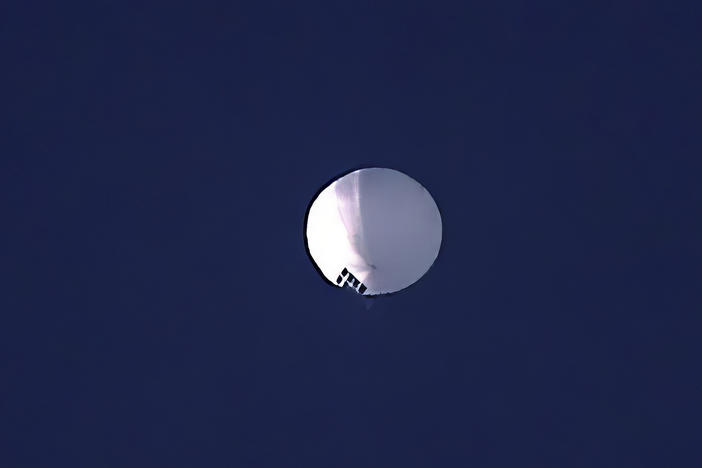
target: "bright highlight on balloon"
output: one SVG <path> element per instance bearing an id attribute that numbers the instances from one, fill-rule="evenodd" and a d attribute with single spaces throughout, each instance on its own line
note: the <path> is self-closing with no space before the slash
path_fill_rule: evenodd
<path id="1" fill-rule="evenodd" d="M 339 287 L 349 286 L 361 294 L 368 296 L 397 292 L 418 281 L 429 269 L 439 254 L 442 236 L 442 222 L 438 207 L 429 193 L 422 185 L 402 172 L 385 168 L 366 168 L 351 172 L 335 180 L 320 192 L 309 207 L 305 228 L 306 245 L 312 261 L 327 280 Z"/>

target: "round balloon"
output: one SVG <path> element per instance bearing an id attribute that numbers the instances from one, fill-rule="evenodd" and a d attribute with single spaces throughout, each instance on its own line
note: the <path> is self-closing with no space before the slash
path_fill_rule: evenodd
<path id="1" fill-rule="evenodd" d="M 386 168 L 364 168 L 343 175 L 322 189 L 310 205 L 306 215 L 305 240 L 308 253 L 320 273 L 333 284 L 340 287 L 351 287 L 361 294 L 371 296 L 397 292 L 415 283 L 427 272 L 438 256 L 442 237 L 442 222 L 438 207 L 429 192 L 418 182 L 402 172 Z"/>

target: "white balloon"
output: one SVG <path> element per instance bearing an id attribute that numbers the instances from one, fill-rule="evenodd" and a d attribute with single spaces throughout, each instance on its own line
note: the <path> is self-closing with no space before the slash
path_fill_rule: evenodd
<path id="1" fill-rule="evenodd" d="M 386 168 L 366 168 L 351 172 L 335 180 L 321 191 L 311 204 L 307 214 L 305 234 L 308 253 L 319 271 L 327 280 L 339 287 L 347 285 L 368 296 L 397 292 L 416 282 L 427 272 L 438 256 L 442 237 L 442 222 L 438 207 L 429 193 L 422 185 L 402 172 Z"/>

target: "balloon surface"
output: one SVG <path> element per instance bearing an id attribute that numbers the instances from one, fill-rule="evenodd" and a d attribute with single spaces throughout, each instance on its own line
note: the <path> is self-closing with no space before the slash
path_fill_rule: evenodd
<path id="1" fill-rule="evenodd" d="M 363 168 L 344 175 L 327 185 L 311 203 L 306 216 L 305 241 L 309 255 L 319 271 L 327 280 L 339 287 L 350 286 L 360 293 L 369 296 L 392 293 L 404 289 L 417 281 L 427 272 L 438 256 L 442 237 L 442 222 L 438 207 L 427 190 L 415 180 L 401 172 L 386 168 Z"/>

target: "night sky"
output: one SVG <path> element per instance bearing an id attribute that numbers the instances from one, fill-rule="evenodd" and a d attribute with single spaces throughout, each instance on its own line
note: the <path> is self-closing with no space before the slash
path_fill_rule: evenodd
<path id="1" fill-rule="evenodd" d="M 226 2 L 185 6 L 171 2 L 25 2 L 1 6 L 0 26 L 0 467 L 49 467 L 702 467 L 702 316 L 702 189 L 700 8 L 680 2 L 464 2 Z M 440 256 L 426 276 L 404 292 L 370 301 L 325 283 L 306 255 L 303 236 L 304 212 L 317 190 L 337 174 L 362 166 L 390 167 L 407 173 L 429 190 L 442 212 L 443 240 Z"/>

